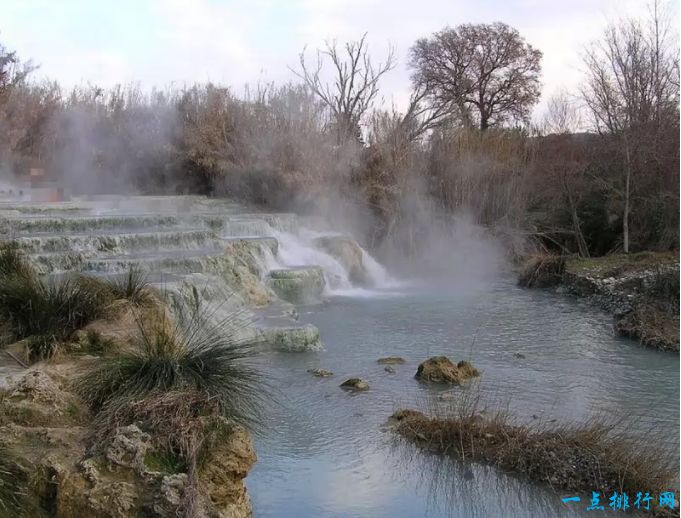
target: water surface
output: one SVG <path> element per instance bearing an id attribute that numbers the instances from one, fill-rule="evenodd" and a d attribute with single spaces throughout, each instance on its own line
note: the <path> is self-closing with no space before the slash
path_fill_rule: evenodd
<path id="1" fill-rule="evenodd" d="M 507 406 L 522 421 L 583 419 L 592 414 L 627 416 L 635 420 L 631 433 L 644 433 L 649 429 L 664 432 L 670 449 L 678 459 L 679 409 L 679 372 L 677 356 L 642 348 L 632 341 L 613 337 L 611 317 L 584 302 L 544 291 L 519 289 L 509 278 L 481 285 L 416 285 L 363 297 L 335 297 L 323 305 L 301 308 L 301 320 L 319 326 L 325 346 L 324 352 L 296 354 L 278 353 L 264 358 L 265 368 L 279 394 L 280 405 L 272 410 L 265 435 L 255 440 L 259 459 L 247 479 L 256 517 L 295 517 L 530 516 L 586 515 L 586 504 L 562 504 L 559 495 L 484 467 L 447 463 L 400 445 L 384 426 L 391 413 L 400 406 L 427 409 L 440 404 L 437 393 L 448 389 L 423 385 L 413 378 L 418 363 L 433 355 L 446 355 L 454 360 L 469 359 L 482 371 L 480 390 L 488 404 Z M 348 377 L 364 377 L 372 387 L 367 393 L 348 394 L 337 386 Z M 404 357 L 407 364 L 395 366 L 397 374 L 388 374 L 376 359 L 395 355 Z M 334 371 L 335 377 L 316 379 L 305 371 L 319 367 Z"/>

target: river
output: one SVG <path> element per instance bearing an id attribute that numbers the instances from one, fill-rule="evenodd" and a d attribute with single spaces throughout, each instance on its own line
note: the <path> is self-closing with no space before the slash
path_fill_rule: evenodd
<path id="1" fill-rule="evenodd" d="M 335 296 L 322 305 L 300 308 L 301 320 L 319 326 L 326 350 L 318 353 L 277 353 L 263 357 L 264 369 L 274 388 L 277 402 L 270 411 L 264 434 L 256 438 L 258 462 L 246 478 L 256 517 L 301 517 L 526 516 L 589 515 L 586 502 L 563 504 L 560 498 L 573 495 L 555 493 L 485 467 L 438 460 L 399 443 L 384 425 L 394 409 L 406 407 L 428 410 L 444 405 L 436 396 L 449 388 L 428 386 L 413 379 L 418 363 L 433 355 L 446 355 L 454 360 L 469 359 L 482 373 L 479 384 L 453 389 L 458 398 L 465 391 L 478 391 L 486 405 L 507 408 L 522 423 L 582 420 L 592 415 L 623 417 L 630 421 L 629 430 L 634 435 L 654 433 L 661 446 L 679 459 L 679 369 L 677 356 L 652 350 L 613 335 L 611 317 L 582 301 L 545 291 L 519 289 L 509 275 L 482 282 L 412 283 L 391 290 L 364 292 L 359 297 Z M 361 377 L 372 385 L 368 392 L 351 394 L 338 387 L 348 377 Z M 407 362 L 391 374 L 375 361 L 383 356 L 402 356 Z M 335 372 L 332 378 L 316 378 L 305 371 L 319 367 Z"/>

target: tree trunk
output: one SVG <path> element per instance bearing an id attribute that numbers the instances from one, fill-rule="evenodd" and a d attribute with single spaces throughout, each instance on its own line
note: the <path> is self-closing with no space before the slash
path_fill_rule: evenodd
<path id="1" fill-rule="evenodd" d="M 625 149 L 625 178 L 624 201 L 623 224 L 623 250 L 625 254 L 629 254 L 629 224 L 630 202 L 631 167 L 632 169 L 631 160 L 631 156 L 628 139 L 625 135 L 624 143 Z"/>

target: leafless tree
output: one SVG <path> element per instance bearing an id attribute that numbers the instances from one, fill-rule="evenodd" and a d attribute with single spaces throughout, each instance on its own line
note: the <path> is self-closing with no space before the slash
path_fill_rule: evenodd
<path id="1" fill-rule="evenodd" d="M 14 51 L 9 50 L 0 43 L 0 100 L 2 100 L 3 95 L 9 91 L 12 87 L 25 79 L 36 67 L 30 62 L 22 62 Z"/>
<path id="2" fill-rule="evenodd" d="M 516 29 L 498 22 L 493 24 L 466 24 L 453 28 L 446 28 L 430 37 L 418 40 L 411 50 L 410 66 L 413 70 L 412 79 L 415 85 L 424 87 L 435 106 L 457 113 L 467 125 L 477 124 L 481 130 L 510 121 L 527 121 L 532 107 L 538 100 L 540 93 L 541 52 L 525 42 Z"/>
<path id="3" fill-rule="evenodd" d="M 301 70 L 292 70 L 324 103 L 331 110 L 340 145 L 358 136 L 359 125 L 363 116 L 371 107 L 379 91 L 378 83 L 382 76 L 395 66 L 394 50 L 390 47 L 385 61 L 374 65 L 369 57 L 366 32 L 359 41 L 348 42 L 340 49 L 336 41 L 327 42 L 324 50 L 317 50 L 316 61 L 313 65 L 307 64 L 305 56 L 305 48 L 299 57 Z M 326 82 L 321 76 L 326 60 L 330 60 L 333 77 L 332 83 Z"/>
<path id="4" fill-rule="evenodd" d="M 577 132 L 581 125 L 581 119 L 578 107 L 575 99 L 572 99 L 566 90 L 561 90 L 548 99 L 547 103 L 546 112 L 541 122 L 541 133 L 545 135 L 550 134 L 568 134 Z"/>
<path id="5" fill-rule="evenodd" d="M 587 77 L 582 93 L 591 115 L 595 127 L 600 133 L 608 135 L 616 140 L 622 156 L 623 186 L 616 189 L 622 200 L 623 249 L 626 254 L 630 249 L 629 223 L 632 206 L 632 183 L 636 175 L 653 160 L 659 160 L 658 147 L 665 138 L 673 138 L 678 144 L 679 90 L 678 65 L 678 49 L 672 38 L 669 17 L 660 13 L 659 5 L 656 1 L 652 7 L 651 17 L 646 24 L 636 20 L 627 20 L 609 27 L 601 40 L 586 50 L 584 57 Z"/>

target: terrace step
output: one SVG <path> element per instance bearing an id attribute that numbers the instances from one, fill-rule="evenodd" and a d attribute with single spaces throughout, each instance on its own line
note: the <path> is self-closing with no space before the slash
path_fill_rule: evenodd
<path id="1" fill-rule="evenodd" d="M 98 250 L 72 251 L 58 251 L 33 254 L 28 257 L 41 274 L 48 274 L 71 270 L 85 272 L 105 272 L 114 273 L 127 271 L 132 265 L 137 265 L 146 271 L 159 271 L 179 273 L 201 273 L 201 268 L 210 266 L 212 271 L 233 267 L 234 256 L 227 250 L 231 246 L 247 247 L 249 252 L 264 261 L 267 253 L 276 255 L 278 244 L 276 238 L 266 238 L 217 238 L 209 242 L 210 247 L 185 249 L 180 248 L 170 249 L 139 249 L 125 253 L 104 253 Z"/>
<path id="2" fill-rule="evenodd" d="M 239 215 L 210 212 L 183 214 L 113 214 L 92 216 L 68 215 L 61 216 L 43 215 L 26 215 L 7 217 L 0 217 L 0 233 L 12 238 L 18 235 L 33 235 L 37 233 L 59 234 L 66 233 L 93 233 L 101 231 L 116 231 L 127 233 L 162 227 L 169 230 L 177 229 L 212 230 L 225 237 L 268 236 L 272 234 L 272 230 L 286 232 L 297 232 L 297 222 L 295 214 L 255 214 Z"/>

